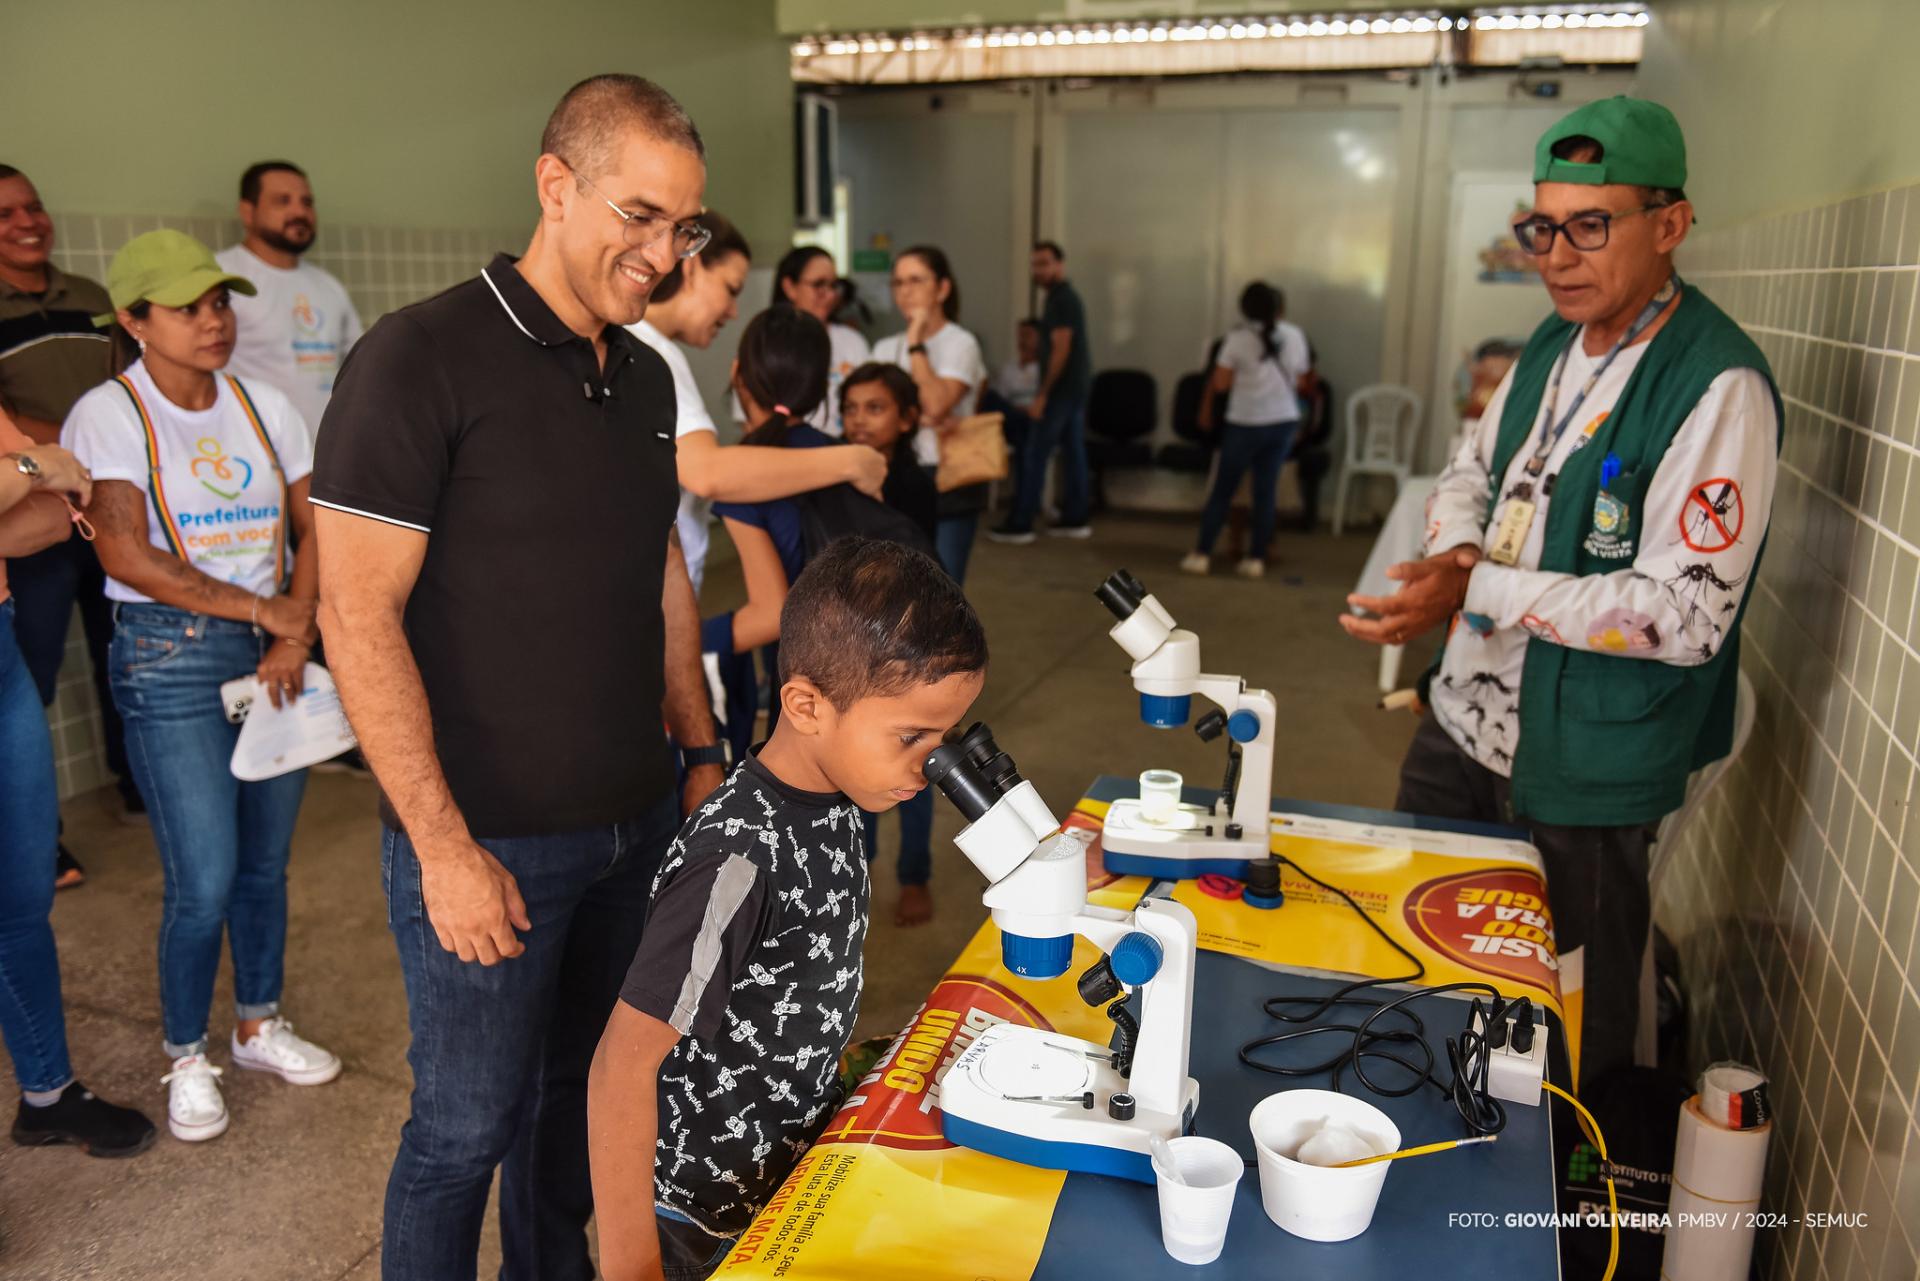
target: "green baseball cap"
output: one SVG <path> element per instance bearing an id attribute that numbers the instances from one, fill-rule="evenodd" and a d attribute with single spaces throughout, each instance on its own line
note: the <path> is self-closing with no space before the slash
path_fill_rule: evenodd
<path id="1" fill-rule="evenodd" d="M 1533 181 L 1591 185 L 1619 184 L 1678 189 L 1685 187 L 1687 172 L 1684 138 L 1678 122 L 1670 110 L 1654 102 L 1620 95 L 1579 107 L 1547 130 L 1537 143 Z M 1551 151 L 1558 142 L 1571 137 L 1591 138 L 1602 147 L 1602 159 L 1592 163 L 1582 163 L 1556 158 Z"/>
<path id="2" fill-rule="evenodd" d="M 186 306 L 215 286 L 226 284 L 232 291 L 251 296 L 258 292 L 247 278 L 224 271 L 208 248 L 195 238 L 177 230 L 163 229 L 136 235 L 115 256 L 106 275 L 111 304 L 119 311 L 143 300 L 171 307 Z M 92 317 L 95 325 L 103 328 L 115 320 L 114 312 Z"/>

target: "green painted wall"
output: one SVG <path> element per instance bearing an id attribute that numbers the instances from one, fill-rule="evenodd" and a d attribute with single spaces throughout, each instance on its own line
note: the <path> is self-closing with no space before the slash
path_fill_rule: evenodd
<path id="1" fill-rule="evenodd" d="M 1823 204 L 1840 197 L 1920 178 L 1920 80 L 1902 65 L 1920 45 L 1920 4 L 1912 0 L 1656 0 L 1641 69 L 1641 92 L 1674 108 L 1688 136 L 1692 195 L 1708 224 L 1738 221 L 1767 212 Z"/>
<path id="2" fill-rule="evenodd" d="M 709 203 L 734 217 L 757 244 L 784 245 L 791 223 L 791 95 L 787 43 L 775 30 L 773 0 L 552 0 L 540 5 L 498 0 L 341 0 L 305 7 L 232 0 L 88 0 L 84 3 L 9 6 L 6 67 L 0 78 L 0 160 L 27 171 L 53 209 L 108 213 L 226 214 L 233 207 L 239 173 L 256 158 L 292 158 L 312 173 L 324 219 L 404 226 L 500 228 L 532 223 L 531 173 L 545 116 L 568 86 L 596 72 L 629 71 L 656 78 L 688 106 L 709 145 Z"/>

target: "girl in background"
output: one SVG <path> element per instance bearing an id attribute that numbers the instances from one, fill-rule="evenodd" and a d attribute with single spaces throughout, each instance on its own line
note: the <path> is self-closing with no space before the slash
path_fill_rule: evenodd
<path id="1" fill-rule="evenodd" d="M 1227 396 L 1225 418 L 1212 489 L 1204 508 L 1196 547 L 1180 562 L 1183 572 L 1208 574 L 1211 554 L 1241 480 L 1251 471 L 1253 516 L 1247 555 L 1235 568 L 1242 577 L 1261 578 L 1275 528 L 1277 483 L 1302 415 L 1297 391 L 1312 375 L 1306 339 L 1300 328 L 1282 321 L 1284 299 L 1278 288 L 1256 281 L 1244 289 L 1239 305 L 1243 320 L 1223 341 L 1197 417 L 1204 431 L 1214 430 L 1217 397 Z"/>

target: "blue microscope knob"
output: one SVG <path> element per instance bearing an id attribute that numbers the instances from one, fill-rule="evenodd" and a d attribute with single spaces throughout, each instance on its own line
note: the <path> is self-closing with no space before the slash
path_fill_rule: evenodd
<path id="1" fill-rule="evenodd" d="M 1136 931 L 1126 935 L 1111 949 L 1109 965 L 1114 976 L 1129 987 L 1137 987 L 1154 978 L 1162 964 L 1163 952 L 1159 941 L 1145 933 Z"/>
<path id="2" fill-rule="evenodd" d="M 1228 726 L 1229 732 L 1234 741 L 1245 744 L 1252 741 L 1258 736 L 1260 729 L 1259 715 L 1248 709 L 1241 709 L 1233 713 L 1229 719 Z"/>

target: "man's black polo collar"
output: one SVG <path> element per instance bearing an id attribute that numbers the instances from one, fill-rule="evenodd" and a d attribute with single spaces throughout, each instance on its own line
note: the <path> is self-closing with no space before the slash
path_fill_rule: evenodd
<path id="1" fill-rule="evenodd" d="M 568 327 L 517 269 L 517 258 L 499 252 L 482 272 L 481 277 L 515 327 L 528 338 L 547 348 L 585 340 Z M 601 331 L 609 353 L 609 368 L 616 353 L 631 355 L 635 339 L 621 326 L 608 324 Z"/>

